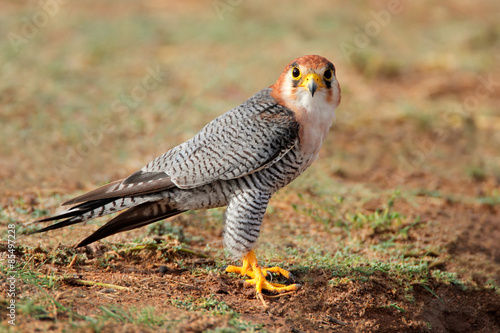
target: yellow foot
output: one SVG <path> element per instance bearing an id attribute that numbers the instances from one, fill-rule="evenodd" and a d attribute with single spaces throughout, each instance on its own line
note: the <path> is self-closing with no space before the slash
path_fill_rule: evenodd
<path id="1" fill-rule="evenodd" d="M 287 271 L 279 267 L 263 268 L 260 267 L 257 261 L 254 251 L 252 250 L 244 257 L 242 267 L 233 266 L 231 265 L 226 268 L 226 272 L 236 273 L 249 276 L 251 279 L 245 281 L 246 286 L 255 286 L 256 288 L 257 297 L 263 301 L 261 293 L 263 289 L 268 291 L 280 293 L 297 290 L 301 287 L 300 284 L 286 285 L 268 282 L 265 277 L 269 275 L 268 273 L 277 273 L 289 279 L 292 275 Z"/>

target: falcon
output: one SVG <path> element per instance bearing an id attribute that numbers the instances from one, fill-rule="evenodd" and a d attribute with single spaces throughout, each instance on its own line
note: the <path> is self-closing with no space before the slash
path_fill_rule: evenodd
<path id="1" fill-rule="evenodd" d="M 340 102 L 341 94 L 333 63 L 319 55 L 309 55 L 295 59 L 286 66 L 276 83 L 258 92 L 242 104 L 211 121 L 191 139 L 173 148 L 126 178 L 112 182 L 104 186 L 63 203 L 74 206 L 58 215 L 35 221 L 40 222 L 63 220 L 34 232 L 39 233 L 64 227 L 124 210 L 77 245 L 81 247 L 117 233 L 137 228 L 188 211 L 226 206 L 223 240 L 224 246 L 233 257 L 242 259 L 242 266 L 227 266 L 226 271 L 248 276 L 247 285 L 255 286 L 257 297 L 262 300 L 262 290 L 280 293 L 300 289 L 300 284 L 283 285 L 266 281 L 270 273 L 276 273 L 290 279 L 291 273 L 279 267 L 263 268 L 258 263 L 253 249 L 258 238 L 265 211 L 272 195 L 296 178 L 313 163 L 331 126 L 336 108 Z"/>

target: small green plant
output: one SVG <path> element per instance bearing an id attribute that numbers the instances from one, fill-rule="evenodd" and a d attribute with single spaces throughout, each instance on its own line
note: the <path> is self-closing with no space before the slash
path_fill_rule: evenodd
<path id="1" fill-rule="evenodd" d="M 403 308 L 396 303 L 392 303 L 387 306 L 389 308 L 393 308 L 401 312 L 402 313 L 403 313 L 405 312 L 404 308 Z"/>
<path id="2" fill-rule="evenodd" d="M 155 223 L 148 226 L 148 235 L 166 236 L 170 238 L 178 240 L 182 242 L 185 241 L 184 229 L 178 226 L 174 226 L 168 221 L 161 222 Z"/>
<path id="3" fill-rule="evenodd" d="M 102 314 L 98 317 L 102 322 L 111 319 L 123 323 L 130 323 L 138 325 L 144 325 L 150 327 L 160 327 L 164 325 L 167 320 L 166 318 L 158 314 L 154 307 L 147 307 L 140 310 L 134 307 L 128 309 L 124 309 L 114 305 L 108 306 L 102 306 L 98 307 L 102 310 Z"/>
<path id="4" fill-rule="evenodd" d="M 202 297 L 196 299 L 189 297 L 183 300 L 175 299 L 171 299 L 170 303 L 176 307 L 192 311 L 202 311 L 210 313 L 212 315 L 226 315 L 228 314 L 232 316 L 239 317 L 239 314 L 232 309 L 223 301 L 218 301 L 212 293 L 208 298 Z"/>
<path id="5" fill-rule="evenodd" d="M 257 332 L 262 333 L 267 333 L 268 331 L 264 329 L 262 324 L 253 324 L 243 320 L 234 317 L 229 320 L 228 325 L 230 326 L 226 327 L 216 328 L 212 330 L 208 330 L 207 333 L 238 333 L 242 332 L 253 333 Z"/>
<path id="6" fill-rule="evenodd" d="M 28 299 L 20 303 L 19 308 L 20 312 L 24 314 L 28 315 L 33 318 L 40 319 L 51 319 L 52 317 L 51 311 L 40 303 L 48 303 L 40 298 L 31 298 L 33 299 Z"/>
<path id="7" fill-rule="evenodd" d="M 388 200 L 385 209 L 381 210 L 377 210 L 370 214 L 364 214 L 359 212 L 352 214 L 347 217 L 348 220 L 355 229 L 359 229 L 364 227 L 368 227 L 372 229 L 374 233 L 381 233 L 386 232 L 394 228 L 399 226 L 406 217 L 402 214 L 398 212 L 393 211 L 394 202 L 397 196 L 399 196 L 399 192 L 396 190 Z"/>
<path id="8" fill-rule="evenodd" d="M 485 288 L 493 290 L 498 294 L 500 294 L 500 287 L 497 282 L 493 279 L 488 279 L 486 283 L 485 284 Z"/>
<path id="9" fill-rule="evenodd" d="M 469 166 L 466 171 L 468 177 L 477 182 L 480 182 L 485 180 L 487 176 L 487 172 L 485 168 L 483 166 L 479 165 L 475 165 L 473 166 Z"/>

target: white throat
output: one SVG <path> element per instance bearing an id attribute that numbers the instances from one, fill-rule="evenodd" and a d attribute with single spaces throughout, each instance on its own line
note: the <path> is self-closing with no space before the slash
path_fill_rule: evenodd
<path id="1" fill-rule="evenodd" d="M 322 144 L 327 135 L 335 117 L 335 112 L 336 104 L 332 101 L 337 100 L 336 96 L 332 97 L 327 95 L 328 91 L 325 89 L 320 89 L 315 93 L 313 97 L 307 89 L 299 88 L 291 88 L 295 90 L 295 99 L 288 97 L 288 99 L 294 105 L 294 109 L 297 110 L 297 116 L 300 126 L 300 148 L 303 154 L 311 158 L 310 163 L 316 159 Z M 292 91 L 288 92 L 291 96 Z"/>

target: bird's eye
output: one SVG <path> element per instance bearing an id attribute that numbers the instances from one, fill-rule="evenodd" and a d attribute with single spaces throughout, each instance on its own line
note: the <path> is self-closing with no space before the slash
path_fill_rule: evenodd
<path id="1" fill-rule="evenodd" d="M 293 79 L 297 80 L 300 79 L 301 75 L 300 69 L 297 67 L 293 67 L 292 71 L 292 75 Z"/>
<path id="2" fill-rule="evenodd" d="M 326 81 L 330 81 L 332 78 L 333 74 L 332 69 L 327 69 L 324 74 L 324 78 Z"/>

